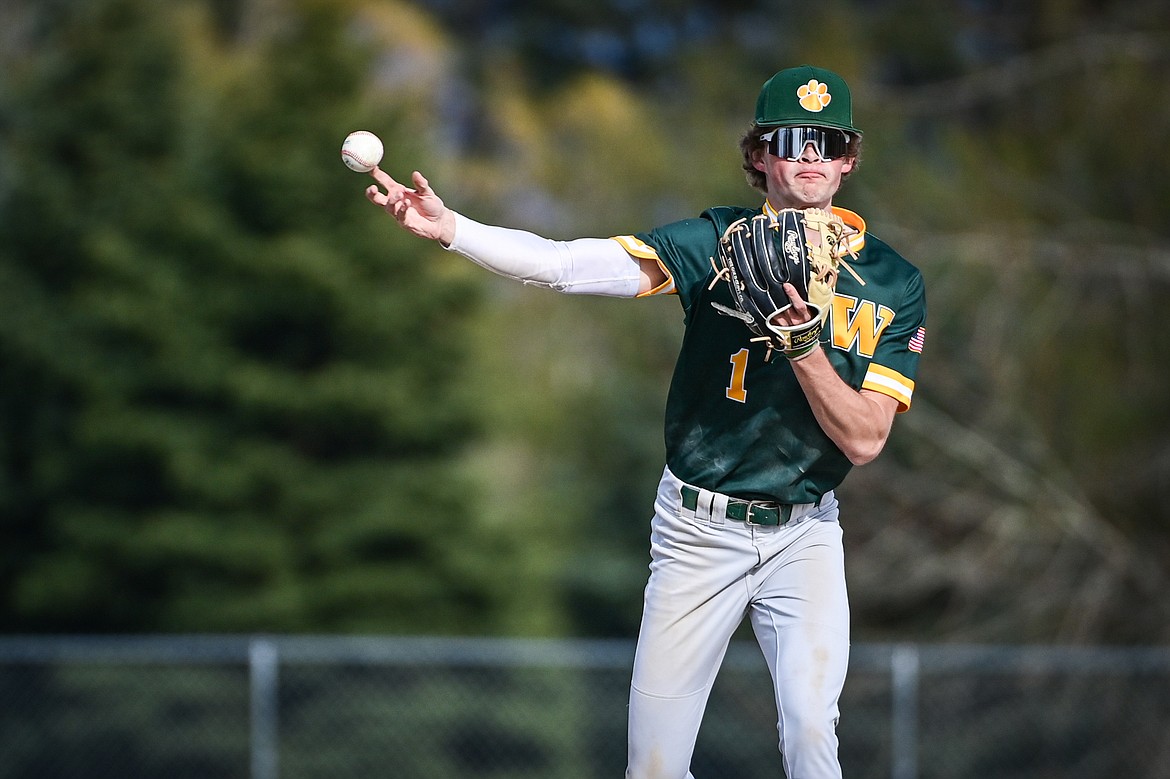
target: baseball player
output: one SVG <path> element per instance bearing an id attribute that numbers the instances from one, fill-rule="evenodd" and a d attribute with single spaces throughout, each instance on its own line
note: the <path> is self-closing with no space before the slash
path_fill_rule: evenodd
<path id="1" fill-rule="evenodd" d="M 633 235 L 553 241 L 528 232 L 481 224 L 449 209 L 417 170 L 410 189 L 376 168 L 366 196 L 409 230 L 506 277 L 563 292 L 635 298 L 674 294 L 684 309 L 685 332 L 668 396 L 665 418 L 666 466 L 657 490 L 651 527 L 651 562 L 630 690 L 627 778 L 691 779 L 689 765 L 708 696 L 731 637 L 747 616 L 774 681 L 780 752 L 788 779 L 840 777 L 835 730 L 849 652 L 849 618 L 836 487 L 854 465 L 867 463 L 881 453 L 896 414 L 910 407 L 925 330 L 925 289 L 919 271 L 867 230 L 861 216 L 832 205 L 834 194 L 858 165 L 862 133 L 854 127 L 849 86 L 834 72 L 806 65 L 779 71 L 761 87 L 752 125 L 740 141 L 748 183 L 766 197 L 757 207 L 715 207 L 692 218 Z M 850 273 L 840 273 L 818 337 L 799 351 L 755 336 L 736 311 L 734 298 L 714 262 L 724 232 L 739 219 L 764 214 L 774 218 L 786 209 L 822 209 L 843 222 Z M 774 329 L 807 327 L 816 317 L 792 283 L 782 287 L 790 301 L 766 325 Z"/>

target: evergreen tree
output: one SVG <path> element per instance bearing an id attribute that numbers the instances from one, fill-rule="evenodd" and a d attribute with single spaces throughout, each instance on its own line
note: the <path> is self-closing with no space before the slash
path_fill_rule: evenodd
<path id="1" fill-rule="evenodd" d="M 403 121 L 396 108 L 371 108 L 366 98 L 371 52 L 352 39 L 339 3 L 296 3 L 270 28 L 252 26 L 247 40 L 200 4 L 161 4 L 148 0 L 94 0 L 30 11 L 24 44 L 11 52 L 0 85 L 0 118 L 4 129 L 0 193 L 0 628 L 20 631 L 150 630 L 484 630 L 499 615 L 482 559 L 491 547 L 478 538 L 471 492 L 457 467 L 461 450 L 476 434 L 475 412 L 460 387 L 468 315 L 474 310 L 474 288 L 423 255 L 360 196 L 366 182 L 342 167 L 338 152 L 344 134 L 366 123 L 390 133 Z M 392 153 L 418 159 L 421 150 L 396 146 Z M 452 527 L 472 552 L 450 545 Z"/>

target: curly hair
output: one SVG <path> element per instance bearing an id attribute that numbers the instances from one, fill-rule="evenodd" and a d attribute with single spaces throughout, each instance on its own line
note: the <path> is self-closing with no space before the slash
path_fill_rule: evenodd
<path id="1" fill-rule="evenodd" d="M 772 128 L 765 128 L 754 122 L 740 139 L 740 148 L 743 155 L 743 168 L 748 184 L 753 188 L 766 194 L 767 190 L 766 178 L 765 174 L 754 167 L 755 156 L 767 149 L 767 143 L 759 137 Z M 851 170 L 843 174 L 843 180 L 855 172 L 861 161 L 861 154 L 862 136 L 854 133 L 846 133 L 849 139 L 845 158 L 852 159 L 853 163 Z"/>

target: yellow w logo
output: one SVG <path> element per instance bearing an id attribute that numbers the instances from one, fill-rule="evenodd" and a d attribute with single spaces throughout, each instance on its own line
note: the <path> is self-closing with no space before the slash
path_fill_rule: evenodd
<path id="1" fill-rule="evenodd" d="M 880 306 L 871 301 L 858 299 L 847 295 L 835 294 L 831 305 L 832 335 L 833 347 L 847 351 L 852 350 L 864 357 L 872 358 L 881 335 L 894 319 L 894 311 L 884 306 Z"/>

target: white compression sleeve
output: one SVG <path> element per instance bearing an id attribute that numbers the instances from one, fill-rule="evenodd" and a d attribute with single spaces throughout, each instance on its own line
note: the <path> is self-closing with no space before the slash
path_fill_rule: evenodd
<path id="1" fill-rule="evenodd" d="M 618 242 L 609 239 L 583 238 L 567 241 L 553 241 L 530 232 L 482 224 L 453 211 L 456 223 L 455 237 L 447 248 L 500 275 L 538 286 L 543 286 L 569 294 L 590 294 L 632 298 L 638 294 L 641 278 L 638 261 L 626 252 Z"/>

